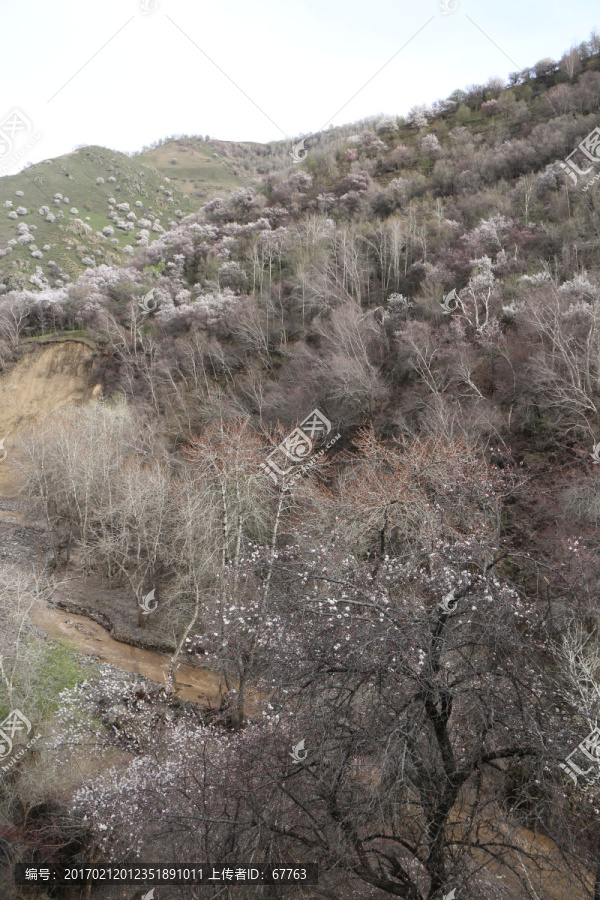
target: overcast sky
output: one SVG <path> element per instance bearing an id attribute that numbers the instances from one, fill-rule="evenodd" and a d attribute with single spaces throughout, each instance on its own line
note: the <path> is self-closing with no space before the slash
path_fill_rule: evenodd
<path id="1" fill-rule="evenodd" d="M 573 43 L 579 44 L 600 21 L 598 0 L 444 0 L 453 11 L 444 14 L 439 0 L 226 0 L 52 0 L 0 0 L 0 18 L 3 48 L 0 57 L 0 175 L 18 172 L 25 164 L 71 151 L 78 144 L 98 144 L 123 151 L 137 150 L 159 138 L 178 133 L 201 134 L 227 140 L 267 141 L 317 132 L 330 122 L 341 124 L 379 113 L 404 114 L 414 105 L 446 97 L 455 89 L 529 66 L 545 56 L 557 58 Z M 3 124 L 15 109 L 13 146 L 2 138 Z"/>

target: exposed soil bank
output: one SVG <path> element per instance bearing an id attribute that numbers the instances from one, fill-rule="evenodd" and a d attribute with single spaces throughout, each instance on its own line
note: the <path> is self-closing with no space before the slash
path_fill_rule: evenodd
<path id="1" fill-rule="evenodd" d="M 23 430 L 53 411 L 72 403 L 87 403 L 101 394 L 101 385 L 94 383 L 92 371 L 96 352 L 83 342 L 66 341 L 61 343 L 50 343 L 39 346 L 29 345 L 21 358 L 0 379 L 0 440 L 4 439 L 4 448 L 10 456 L 13 445 L 12 437 L 17 432 Z M 8 474 L 8 468 L 0 464 L 0 491 L 3 486 L 4 476 Z"/>
<path id="2" fill-rule="evenodd" d="M 13 466 L 16 434 L 68 404 L 88 404 L 101 394 L 101 386 L 93 381 L 94 349 L 82 341 L 65 341 L 29 346 L 17 363 L 0 377 L 0 441 L 3 437 L 6 459 L 0 454 L 0 557 L 9 562 L 29 568 L 33 564 L 43 565 L 45 527 L 29 520 L 19 497 L 20 477 L 17 469 Z M 53 640 L 70 643 L 77 652 L 91 656 L 164 685 L 170 657 L 155 650 L 139 648 L 114 639 L 102 625 L 81 615 L 45 606 L 37 609 L 31 616 L 35 624 Z M 198 667 L 180 664 L 175 673 L 176 693 L 183 699 L 211 707 L 219 706 L 222 681 L 218 675 Z M 78 594 L 85 594 L 77 582 L 60 590 L 64 600 L 82 599 L 68 596 L 70 586 Z M 154 640 L 157 636 L 143 633 L 139 636 Z"/>

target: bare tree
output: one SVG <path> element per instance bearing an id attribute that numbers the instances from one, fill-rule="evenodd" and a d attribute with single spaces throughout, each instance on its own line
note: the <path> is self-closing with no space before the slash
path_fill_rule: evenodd
<path id="1" fill-rule="evenodd" d="M 0 306 L 0 339 L 4 341 L 11 347 L 16 347 L 18 343 L 23 329 L 27 323 L 30 307 L 29 302 L 24 298 L 18 296 L 4 301 Z"/>
<path id="2" fill-rule="evenodd" d="M 320 367 L 325 385 L 324 394 L 336 404 L 346 403 L 351 406 L 356 406 L 363 414 L 370 414 L 376 404 L 386 396 L 386 387 L 376 365 L 375 360 L 386 340 L 384 331 L 370 312 L 362 313 L 357 304 L 348 302 L 333 311 L 327 322 L 319 326 L 319 334 L 324 338 L 327 352 L 321 362 Z"/>
<path id="3" fill-rule="evenodd" d="M 63 549 L 68 563 L 73 540 L 80 540 L 85 548 L 97 532 L 96 515 L 100 509 L 110 509 L 114 500 L 115 485 L 125 459 L 135 453 L 135 437 L 131 419 L 125 405 L 103 404 L 78 409 L 70 408 L 55 413 L 19 436 L 19 451 L 15 463 L 25 479 L 25 491 L 42 512 L 53 547 L 54 563 L 58 566 Z M 113 574 L 109 564 L 108 575 Z"/>
<path id="4" fill-rule="evenodd" d="M 538 347 L 530 366 L 532 391 L 553 417 L 555 426 L 563 435 L 571 433 L 587 433 L 592 439 L 596 438 L 600 427 L 600 302 L 596 299 L 580 299 L 574 302 L 552 284 L 542 297 L 532 296 L 526 306 L 524 313 L 526 321 L 534 327 L 538 342 Z"/>
<path id="5" fill-rule="evenodd" d="M 286 493 L 273 490 L 259 465 L 267 454 L 263 441 L 251 431 L 247 421 L 239 420 L 211 427 L 201 438 L 192 438 L 186 455 L 190 462 L 195 479 L 204 484 L 210 496 L 211 521 L 216 524 L 211 533 L 213 549 L 219 560 L 219 577 L 210 607 L 205 611 L 205 621 L 212 624 L 212 648 L 220 661 L 228 690 L 237 690 L 237 699 L 234 714 L 234 724 L 240 725 L 244 719 L 249 679 L 255 675 L 260 624 L 265 616 L 269 596 L 270 574 L 272 570 L 281 520 L 288 501 Z M 266 541 L 269 548 L 266 573 L 259 588 L 243 583 L 247 576 L 247 559 L 255 542 L 261 545 Z M 242 616 L 231 615 L 238 605 L 247 606 Z"/>
<path id="6" fill-rule="evenodd" d="M 137 606 L 138 626 L 145 628 L 149 613 L 143 609 L 141 602 L 143 593 L 158 590 L 159 583 L 172 571 L 171 552 L 175 516 L 170 469 L 160 461 L 149 465 L 134 457 L 126 462 L 115 480 L 110 505 L 97 507 L 94 525 L 83 545 L 83 550 L 90 561 L 95 554 L 105 561 L 109 569 L 120 576 L 130 587 Z"/>
<path id="7" fill-rule="evenodd" d="M 41 699 L 36 677 L 43 654 L 43 646 L 36 635 L 36 630 L 31 621 L 30 616 L 35 607 L 52 596 L 53 586 L 45 577 L 33 571 L 26 571 L 15 565 L 2 564 L 0 569 L 0 705 L 4 710 L 12 711 L 18 703 L 30 707 Z"/>
<path id="8" fill-rule="evenodd" d="M 321 873 L 319 894 L 327 898 L 395 896 L 421 900 L 436 900 L 453 887 L 472 900 L 500 894 L 498 876 L 503 876 L 501 896 L 539 898 L 549 879 L 564 879 L 588 898 L 589 871 L 571 856 L 560 808 L 562 796 L 551 767 L 563 750 L 566 730 L 553 705 L 544 702 L 545 633 L 541 615 L 510 584 L 501 568 L 510 550 L 500 546 L 495 512 L 504 488 L 503 479 L 457 448 L 381 446 L 371 434 L 361 444 L 355 477 L 341 486 L 331 540 L 311 546 L 304 518 L 311 503 L 320 504 L 324 495 L 305 493 L 294 530 L 299 539 L 272 553 L 268 544 L 238 565 L 238 590 L 229 592 L 223 643 L 247 656 L 258 647 L 263 662 L 261 715 L 226 741 L 218 730 L 171 733 L 158 758 L 169 749 L 169 766 L 148 760 L 130 769 L 109 791 L 104 784 L 81 799 L 97 831 L 110 829 L 113 845 L 135 834 L 139 853 L 156 837 L 134 825 L 155 821 L 158 808 L 171 840 L 191 851 L 213 834 L 214 854 L 221 862 L 252 847 L 260 857 L 319 862 Z M 261 617 L 259 638 L 242 643 L 249 600 L 259 604 L 258 584 L 268 588 L 268 615 Z M 355 546 L 344 537 L 362 514 L 367 544 Z M 439 524 L 412 534 L 414 511 L 423 506 L 422 520 Z M 235 560 L 236 528 L 227 528 L 228 559 Z M 216 485 L 234 487 L 221 473 L 217 455 Z M 214 464 L 207 447 L 200 449 L 199 463 Z"/>

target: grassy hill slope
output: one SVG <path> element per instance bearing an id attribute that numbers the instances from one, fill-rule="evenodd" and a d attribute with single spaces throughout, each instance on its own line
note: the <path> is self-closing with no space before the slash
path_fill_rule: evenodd
<path id="1" fill-rule="evenodd" d="M 0 279 L 10 288 L 28 288 L 44 286 L 46 281 L 54 287 L 75 278 L 91 263 L 122 264 L 131 252 L 126 247 L 136 248 L 142 229 L 148 230 L 147 240 L 151 242 L 172 222 L 195 210 L 198 206 L 157 170 L 142 161 L 105 148 L 89 146 L 57 158 L 28 167 L 16 175 L 0 178 L 0 254 Z M 34 240 L 19 241 L 20 233 L 27 230 Z M 102 228 L 112 227 L 115 233 L 103 235 Z M 117 210 L 117 204 L 129 204 L 127 209 Z M 29 278 L 37 272 L 37 279 L 32 283 Z"/>
<path id="2" fill-rule="evenodd" d="M 197 137 L 170 140 L 135 157 L 145 164 L 153 167 L 164 176 L 170 177 L 172 184 L 195 200 L 198 206 L 219 194 L 223 195 L 244 184 L 245 179 L 241 175 L 240 168 L 225 142 L 205 141 Z"/>

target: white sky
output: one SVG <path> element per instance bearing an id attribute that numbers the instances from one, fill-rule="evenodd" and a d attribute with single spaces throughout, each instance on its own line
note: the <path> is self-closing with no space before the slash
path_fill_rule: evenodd
<path id="1" fill-rule="evenodd" d="M 69 152 L 78 144 L 98 144 L 123 151 L 137 150 L 159 138 L 176 133 L 202 134 L 221 139 L 266 141 L 316 132 L 329 122 L 340 124 L 380 113 L 405 114 L 415 103 L 429 103 L 471 83 L 485 83 L 492 75 L 504 76 L 548 56 L 557 58 L 573 43 L 581 43 L 600 22 L 599 0 L 486 0 L 445 0 L 455 10 L 444 15 L 439 0 L 253 0 L 115 0 L 26 0 L 0 0 L 2 47 L 0 58 L 0 125 L 15 108 L 30 121 L 30 131 L 16 134 L 11 150 L 0 142 L 0 174 L 16 173 L 27 163 Z M 144 14 L 144 2 L 153 10 Z"/>

